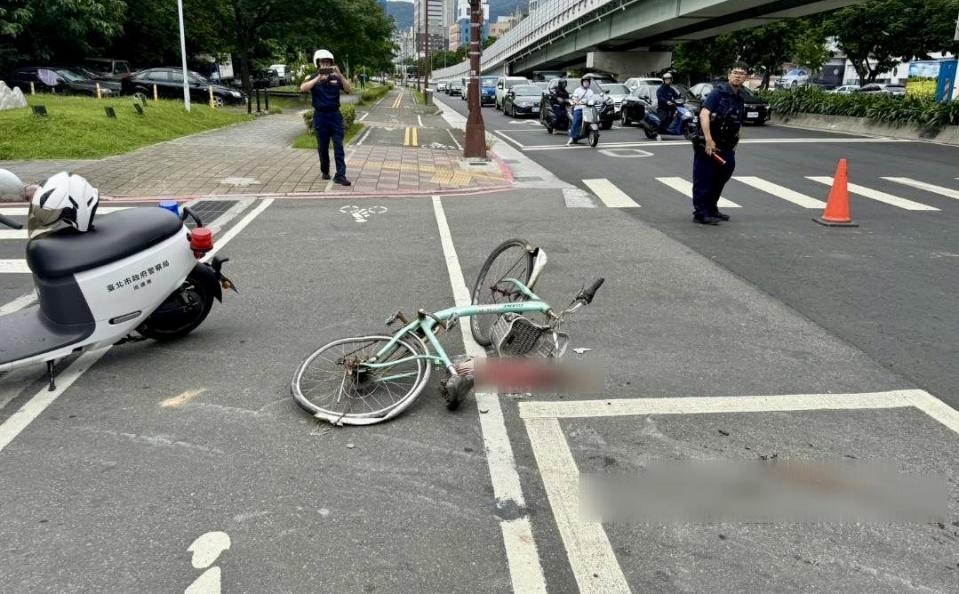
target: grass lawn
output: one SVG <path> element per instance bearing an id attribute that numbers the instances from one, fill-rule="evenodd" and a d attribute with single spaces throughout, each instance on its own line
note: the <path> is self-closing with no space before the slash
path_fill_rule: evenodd
<path id="1" fill-rule="evenodd" d="M 46 118 L 35 118 L 29 108 L 0 112 L 0 160 L 75 158 L 97 158 L 123 153 L 140 147 L 175 138 L 252 119 L 248 114 L 229 109 L 214 110 L 203 104 L 192 103 L 190 113 L 186 113 L 181 102 L 169 100 L 148 101 L 142 117 L 136 114 L 132 97 L 98 100 L 94 98 L 48 95 L 28 96 L 28 104 L 45 104 L 48 114 Z M 117 119 L 108 118 L 103 110 L 108 106 L 114 107 Z"/>
<path id="2" fill-rule="evenodd" d="M 293 148 L 304 149 L 308 149 L 317 150 L 317 145 L 316 136 L 307 131 L 305 131 L 295 139 L 293 143 Z M 344 139 L 344 145 L 349 143 L 364 127 L 362 123 L 354 122 L 346 132 Z"/>

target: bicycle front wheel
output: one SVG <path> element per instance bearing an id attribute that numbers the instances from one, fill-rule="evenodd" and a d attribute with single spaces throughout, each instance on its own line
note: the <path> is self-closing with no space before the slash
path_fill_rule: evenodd
<path id="1" fill-rule="evenodd" d="M 472 305 L 490 305 L 504 303 L 525 298 L 523 294 L 518 292 L 512 282 L 504 282 L 504 279 L 512 278 L 528 284 L 532 273 L 534 259 L 526 241 L 519 239 L 511 239 L 503 243 L 493 250 L 482 267 L 473 289 Z M 492 341 L 490 330 L 495 320 L 494 315 L 475 315 L 470 318 L 470 327 L 474 340 L 482 346 L 489 346 Z"/>
<path id="2" fill-rule="evenodd" d="M 339 339 L 325 345 L 310 355 L 295 372 L 292 381 L 292 394 L 299 405 L 313 415 L 335 424 L 367 425 L 381 422 L 393 418 L 409 406 L 424 388 L 429 378 L 431 367 L 430 360 L 415 357 L 428 354 L 427 348 L 419 337 L 408 335 L 399 340 L 392 352 L 375 361 L 388 366 L 373 368 L 368 366 L 377 352 L 391 340 L 390 336 L 372 335 Z"/>

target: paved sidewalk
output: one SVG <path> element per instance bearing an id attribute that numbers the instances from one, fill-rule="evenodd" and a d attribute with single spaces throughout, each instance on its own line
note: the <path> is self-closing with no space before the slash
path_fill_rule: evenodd
<path id="1" fill-rule="evenodd" d="M 453 130 L 433 107 L 416 105 L 409 90 L 397 88 L 372 107 L 358 107 L 357 117 L 366 127 L 347 148 L 347 175 L 355 184 L 347 189 L 322 180 L 316 151 L 292 148 L 293 140 L 306 129 L 299 113 L 264 116 L 253 121 L 164 142 L 110 158 L 87 161 L 0 161 L 0 168 L 7 168 L 33 182 L 66 169 L 87 177 L 107 198 L 195 197 L 233 195 L 267 195 L 311 198 L 320 195 L 403 195 L 480 191 L 511 186 L 508 170 L 500 161 L 472 164 L 462 161 L 462 130 Z"/>

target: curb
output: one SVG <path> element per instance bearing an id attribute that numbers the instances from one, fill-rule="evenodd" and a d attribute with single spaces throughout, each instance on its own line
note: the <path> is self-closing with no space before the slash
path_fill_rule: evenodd
<path id="1" fill-rule="evenodd" d="M 894 138 L 905 140 L 918 141 L 954 146 L 959 146 L 959 126 L 946 126 L 936 131 L 924 131 L 911 124 L 899 126 L 883 123 L 872 122 L 866 118 L 843 116 L 799 113 L 795 114 L 781 115 L 773 114 L 770 122 L 780 126 L 850 134 Z"/>

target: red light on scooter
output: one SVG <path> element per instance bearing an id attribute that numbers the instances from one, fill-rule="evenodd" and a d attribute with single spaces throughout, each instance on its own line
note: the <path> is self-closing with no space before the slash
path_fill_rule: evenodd
<path id="1" fill-rule="evenodd" d="M 213 233 L 209 228 L 201 227 L 193 230 L 190 235 L 190 246 L 194 253 L 195 257 L 199 259 L 206 253 L 213 249 Z"/>

